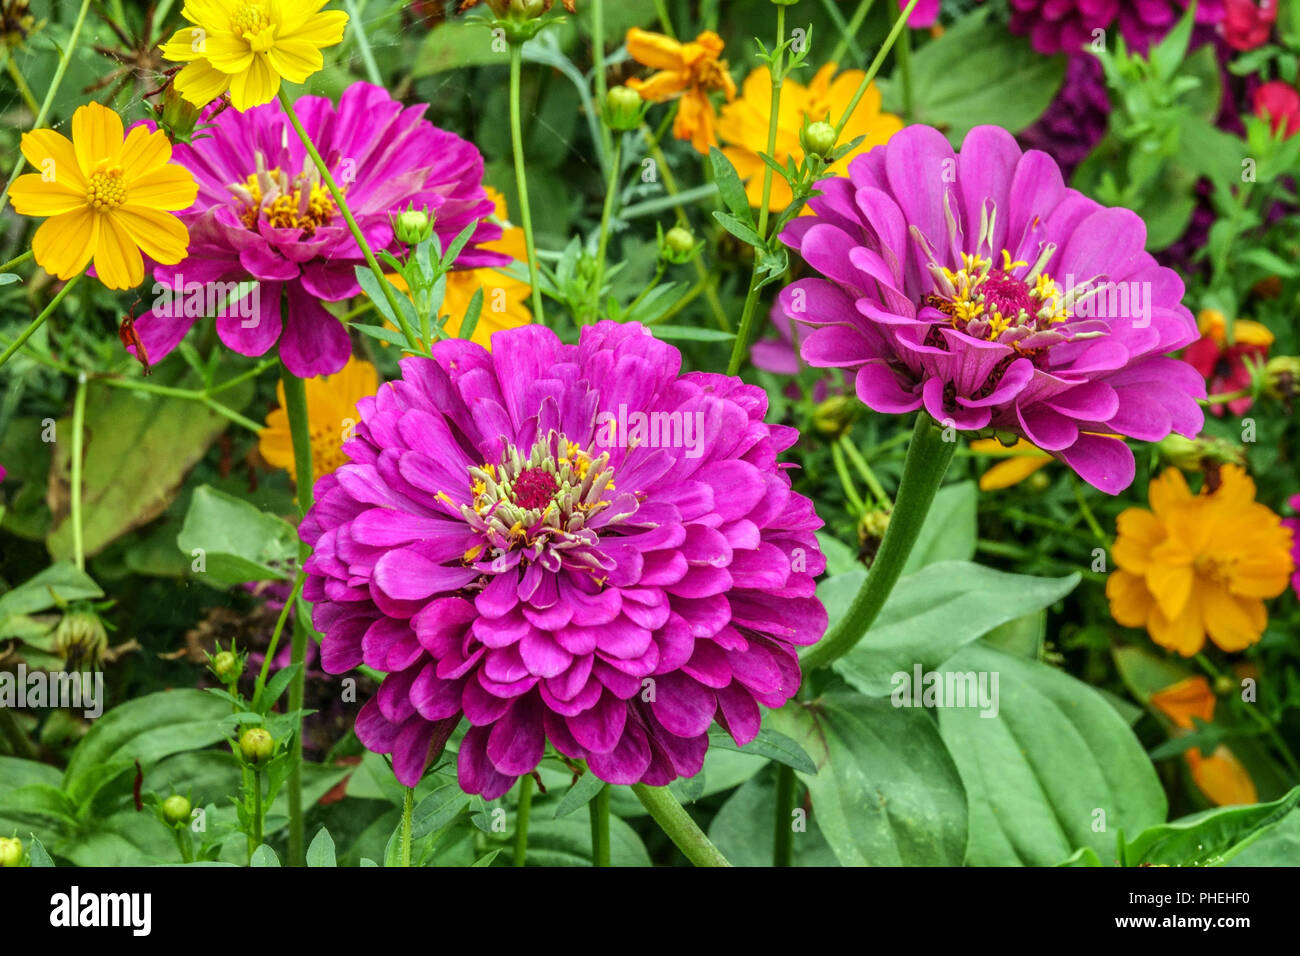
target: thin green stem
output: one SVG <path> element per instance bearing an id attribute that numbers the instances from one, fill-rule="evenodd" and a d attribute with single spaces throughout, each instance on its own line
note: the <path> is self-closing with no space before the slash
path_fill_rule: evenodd
<path id="1" fill-rule="evenodd" d="M 384 275 L 383 271 L 334 178 L 298 117 L 286 90 L 282 84 L 278 94 L 281 105 L 321 176 L 335 203 L 363 254 L 367 264 L 373 273 L 398 324 L 412 351 L 418 354 L 426 354 L 427 350 L 411 326 L 398 301 L 396 290 Z"/>
<path id="2" fill-rule="evenodd" d="M 633 792 L 656 822 L 694 866 L 706 866 L 725 867 L 731 865 L 685 810 L 667 787 L 657 787 L 640 783 L 631 785 Z"/>
<path id="3" fill-rule="evenodd" d="M 82 274 L 78 274 L 67 281 L 46 306 L 36 317 L 0 355 L 0 368 L 4 365 L 48 319 L 53 313 L 61 301 L 82 278 Z"/>
<path id="4" fill-rule="evenodd" d="M 913 88 L 911 68 L 911 28 L 902 31 L 899 35 L 897 45 L 897 63 L 900 79 L 902 114 L 903 122 L 910 124 L 913 112 Z"/>
<path id="5" fill-rule="evenodd" d="M 521 85 L 522 45 L 513 42 L 510 46 L 510 79 L 509 94 L 512 149 L 521 221 L 524 232 L 526 251 L 531 287 L 531 298 L 534 321 L 545 325 L 545 319 L 541 287 L 540 268 L 537 255 L 528 190 L 521 115 Z"/>
<path id="6" fill-rule="evenodd" d="M 6 69 L 13 80 L 28 108 L 35 116 L 39 111 L 39 107 L 31 90 L 17 65 L 13 56 L 11 52 L 6 58 Z"/>
<path id="7" fill-rule="evenodd" d="M 604 0 L 590 0 L 592 20 L 592 51 L 596 109 L 604 109 L 607 93 L 607 84 L 604 47 L 605 41 L 604 8 Z M 601 123 L 600 128 L 606 154 L 611 146 L 611 132 L 606 124 Z M 618 165 L 616 156 L 615 167 Z"/>
<path id="8" fill-rule="evenodd" d="M 599 319 L 602 299 L 602 294 L 611 221 L 618 189 L 622 158 L 622 139 L 621 134 L 614 144 L 605 200 L 602 212 L 599 236 L 595 276 L 592 289 L 593 301 L 589 318 L 593 322 Z"/>
<path id="9" fill-rule="evenodd" d="M 828 665 L 852 649 L 865 635 L 886 601 L 901 573 L 944 477 L 956 446 L 956 441 L 944 441 L 944 430 L 923 410 L 918 415 L 895 502 L 884 538 L 865 580 L 844 616 L 821 641 L 811 647 L 800 659 L 805 673 Z"/>
<path id="10" fill-rule="evenodd" d="M 1207 398 L 1197 400 L 1202 406 L 1210 406 L 1223 404 L 1243 398 L 1249 397 L 1253 394 L 1253 390 L 1250 386 L 1230 392 L 1207 396 Z"/>
<path id="11" fill-rule="evenodd" d="M 610 867 L 610 787 L 607 783 L 599 791 L 589 805 L 592 840 L 592 859 L 594 867 Z"/>
<path id="12" fill-rule="evenodd" d="M 793 865 L 793 835 L 792 818 L 796 796 L 796 779 L 794 770 L 786 765 L 778 765 L 777 771 L 774 830 L 774 844 L 773 867 L 789 867 Z"/>
<path id="13" fill-rule="evenodd" d="M 1083 484 L 1072 473 L 1071 478 L 1074 496 L 1085 521 L 1091 530 L 1093 535 L 1104 547 L 1109 548 L 1111 542 L 1099 523 L 1086 499 Z"/>
<path id="14" fill-rule="evenodd" d="M 1249 706 L 1245 710 L 1250 716 L 1266 733 L 1274 743 L 1296 781 L 1300 781 L 1300 765 L 1290 748 L 1281 736 L 1272 720 L 1257 707 Z M 1224 675 L 1203 653 L 1195 655 L 1197 662 L 1211 677 L 1217 679 Z"/>
<path id="15" fill-rule="evenodd" d="M 851 50 L 856 58 L 863 59 L 865 56 L 856 41 L 856 37 L 875 0 L 861 0 L 850 21 L 846 23 L 835 4 L 827 0 L 823 1 L 828 13 L 833 13 L 833 18 L 837 18 L 836 26 L 840 29 L 840 37 L 828 61 L 842 65 L 844 54 Z"/>
<path id="16" fill-rule="evenodd" d="M 279 614 L 269 642 L 259 674 L 255 683 L 253 699 L 256 700 L 260 697 L 268 678 L 272 662 L 275 658 L 282 632 L 289 614 L 305 581 L 305 572 L 300 571 L 296 577 L 289 596 Z"/>
<path id="17" fill-rule="evenodd" d="M 414 804 L 414 788 L 406 787 L 405 789 L 401 822 L 400 865 L 407 868 L 411 867 L 412 851 L 412 815 Z"/>
<path id="18" fill-rule="evenodd" d="M 17 266 L 25 262 L 33 256 L 33 252 L 30 249 L 25 252 L 3 264 L 0 264 L 0 274 L 7 273 Z"/>
<path id="19" fill-rule="evenodd" d="M 47 90 L 45 98 L 33 123 L 33 129 L 41 128 L 45 124 L 79 39 L 90 4 L 90 0 L 83 0 L 66 44 L 62 50 L 58 66 Z M 20 153 L 13 169 L 0 195 L 0 212 L 2 212 L 7 202 L 10 189 L 25 165 L 25 159 Z"/>
<path id="20" fill-rule="evenodd" d="M 843 130 L 900 34 L 906 27 L 907 21 L 918 0 L 911 0 L 898 17 L 877 54 L 870 64 L 844 113 L 836 124 L 835 128 L 837 141 Z"/>
<path id="21" fill-rule="evenodd" d="M 82 487 L 84 455 L 84 430 L 87 382 L 87 376 L 79 372 L 74 402 L 72 429 L 70 508 L 73 537 L 74 560 L 78 569 L 84 571 L 85 562 L 82 503 Z"/>
<path id="22" fill-rule="evenodd" d="M 846 466 L 843 452 L 838 442 L 831 445 L 832 461 L 855 519 L 860 517 L 866 512 L 866 506 L 861 497 L 858 493 Z"/>
<path id="23" fill-rule="evenodd" d="M 867 461 L 854 444 L 845 435 L 838 443 L 845 455 L 854 465 L 878 503 L 887 508 L 892 508 L 892 502 Z"/>
<path id="24" fill-rule="evenodd" d="M 263 776 L 261 769 L 253 768 L 254 796 L 253 829 L 252 839 L 253 849 L 262 844 L 264 823 L 263 816 L 262 786 Z"/>
<path id="25" fill-rule="evenodd" d="M 352 34 L 356 39 L 358 50 L 362 59 L 368 78 L 373 85 L 380 86 L 384 84 L 367 37 L 356 5 L 355 0 L 344 0 L 344 5 L 349 16 L 349 26 Z"/>
<path id="26" fill-rule="evenodd" d="M 655 7 L 662 31 L 671 39 L 677 39 L 666 4 L 664 0 L 654 0 Z"/>
<path id="27" fill-rule="evenodd" d="M 774 159 L 780 119 L 780 103 L 785 71 L 785 55 L 782 46 L 785 41 L 785 5 L 777 6 L 777 34 L 773 60 L 770 72 L 770 110 L 766 154 Z M 759 215 L 758 234 L 766 240 L 774 170 L 771 165 L 764 163 L 762 202 Z"/>
<path id="28" fill-rule="evenodd" d="M 517 814 L 517 823 L 513 853 L 513 866 L 518 867 L 525 866 L 527 854 L 529 821 L 534 787 L 534 783 L 531 774 L 526 774 L 521 777 L 519 787 Z"/>

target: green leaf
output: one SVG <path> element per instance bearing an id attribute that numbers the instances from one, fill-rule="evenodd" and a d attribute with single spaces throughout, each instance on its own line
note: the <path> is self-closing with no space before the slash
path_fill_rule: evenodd
<path id="1" fill-rule="evenodd" d="M 766 244 L 760 235 L 749 223 L 730 213 L 721 211 L 714 211 L 713 216 L 727 231 L 741 241 L 758 249 L 764 248 Z"/>
<path id="2" fill-rule="evenodd" d="M 661 325 L 654 325 L 649 328 L 657 338 L 667 341 L 682 340 L 704 342 L 730 342 L 735 338 L 734 333 L 701 327 Z"/>
<path id="3" fill-rule="evenodd" d="M 795 741 L 783 734 L 768 728 L 761 728 L 756 738 L 743 747 L 738 746 L 727 732 L 719 730 L 709 733 L 710 746 L 763 757 L 805 773 L 817 773 L 817 768 L 811 757 Z"/>
<path id="4" fill-rule="evenodd" d="M 196 561 L 202 557 L 201 571 L 195 572 L 220 589 L 250 581 L 290 579 L 286 569 L 297 561 L 299 546 L 297 532 L 293 526 L 276 516 L 262 511 L 251 503 L 204 485 L 195 490 L 182 527 L 177 536 L 177 547 Z"/>
<path id="5" fill-rule="evenodd" d="M 30 842 L 28 846 L 28 853 L 32 867 L 53 868 L 55 864 L 39 839 L 34 833 L 29 833 Z"/>
<path id="6" fill-rule="evenodd" d="M 463 811 L 467 809 L 471 801 L 471 797 L 462 791 L 454 777 L 439 775 L 446 781 L 422 799 L 415 807 L 412 813 L 412 840 L 418 840 L 447 826 Z"/>
<path id="7" fill-rule="evenodd" d="M 902 572 L 904 576 L 927 565 L 942 561 L 968 561 L 974 558 L 976 548 L 978 491 L 974 481 L 962 481 L 942 487 L 937 493 Z"/>
<path id="8" fill-rule="evenodd" d="M 591 831 L 589 821 L 581 816 L 570 816 L 559 820 L 534 817 L 530 824 L 527 857 L 527 864 L 533 866 L 591 866 Z M 610 815 L 610 841 L 611 865 L 621 867 L 648 867 L 652 863 L 638 834 L 619 817 Z"/>
<path id="9" fill-rule="evenodd" d="M 353 322 L 350 327 L 372 338 L 403 349 L 409 349 L 409 343 L 403 334 L 390 328 Z"/>
<path id="10" fill-rule="evenodd" d="M 1056 866 L 1063 867 L 1099 867 L 1103 865 L 1100 858 L 1095 850 L 1091 846 L 1080 848 Z"/>
<path id="11" fill-rule="evenodd" d="M 1064 78 L 1065 56 L 1045 57 L 1034 54 L 1027 39 L 1011 35 L 1001 23 L 990 22 L 985 10 L 958 19 L 938 38 L 923 45 L 912 57 L 914 122 L 930 124 L 944 131 L 955 146 L 973 126 L 993 123 L 1015 134 L 1034 122 L 1049 106 Z M 887 87 L 887 108 L 898 112 L 898 75 L 893 76 Z"/>
<path id="12" fill-rule="evenodd" d="M 997 716 L 986 717 L 974 708 L 943 707 L 939 712 L 939 730 L 960 771 L 970 802 L 970 841 L 966 862 L 971 865 L 1054 865 L 1081 847 L 1091 847 L 1104 861 L 1114 857 L 1116 829 L 1134 833 L 1163 820 L 1167 811 L 1164 791 L 1139 741 L 1111 705 L 1089 686 L 1048 665 L 1009 655 L 979 643 L 968 645 L 941 666 L 944 671 L 997 675 Z"/>
<path id="13" fill-rule="evenodd" d="M 44 569 L 30 579 L 0 596 L 0 627 L 7 618 L 23 615 L 29 615 L 50 609 L 56 605 L 55 598 L 68 602 L 103 598 L 103 592 L 89 576 L 75 567 L 71 562 L 57 562 Z"/>
<path id="14" fill-rule="evenodd" d="M 1300 787 L 1295 787 L 1282 797 L 1269 803 L 1214 808 L 1147 829 L 1125 845 L 1125 861 L 1131 866 L 1143 864 L 1182 866 L 1204 866 L 1219 865 L 1231 859 L 1284 820 L 1300 805 Z"/>
<path id="15" fill-rule="evenodd" d="M 895 708 L 888 702 L 844 690 L 836 690 L 808 703 L 793 701 L 771 715 L 773 725 L 803 747 L 819 767 L 815 775 L 800 773 L 811 794 L 814 819 L 837 858 L 844 866 L 961 865 L 967 843 L 967 807 L 962 782 L 932 720 L 919 710 Z"/>
<path id="16" fill-rule="evenodd" d="M 983 637 L 984 642 L 1007 653 L 1037 660 L 1041 659 L 1045 640 L 1047 614 L 1044 610 L 1030 613 L 998 626 Z"/>
<path id="17" fill-rule="evenodd" d="M 747 196 L 738 174 L 733 165 L 723 152 L 716 147 L 711 147 L 709 157 L 712 168 L 714 180 L 717 184 L 720 197 L 728 210 L 739 220 L 752 226 L 754 221 Z"/>
<path id="18" fill-rule="evenodd" d="M 755 776 L 735 790 L 718 811 L 709 825 L 708 836 L 734 867 L 767 867 L 772 865 L 774 854 L 775 792 L 774 773 L 769 769 Z M 817 825 L 812 825 L 803 830 L 795 830 L 793 838 L 793 861 L 795 866 L 839 866 L 838 862 Z M 791 826 L 799 822 L 792 813 Z"/>
<path id="19" fill-rule="evenodd" d="M 605 782 L 589 771 L 580 775 L 559 802 L 554 815 L 556 819 L 565 817 L 588 804 L 605 785 Z"/>
<path id="20" fill-rule="evenodd" d="M 387 319 L 400 327 L 400 323 L 391 306 L 379 279 L 368 266 L 359 265 L 355 267 L 355 275 L 364 292 L 377 310 Z M 407 294 L 396 287 L 389 279 L 385 278 L 384 285 L 388 287 L 407 321 L 414 328 L 419 320 L 414 306 Z"/>
<path id="21" fill-rule="evenodd" d="M 306 863 L 308 867 L 336 867 L 335 844 L 327 829 L 322 827 L 313 839 L 306 852 Z"/>
<path id="22" fill-rule="evenodd" d="M 277 855 L 271 847 L 265 844 L 261 844 L 256 849 L 252 855 L 250 861 L 250 867 L 280 867 L 281 863 Z"/>
<path id="23" fill-rule="evenodd" d="M 931 671 L 963 646 L 974 641 L 1000 625 L 1053 604 L 1071 592 L 1081 579 L 1077 573 L 1063 578 L 1041 578 L 1002 572 L 969 562 L 946 561 L 928 566 L 899 580 L 865 638 L 832 666 L 857 690 L 874 697 L 890 695 L 898 685 L 894 675 L 903 674 L 910 679 L 916 667 Z M 839 578 L 831 578 L 818 589 L 832 621 L 839 619 L 858 586 L 835 585 Z M 863 572 L 843 576 L 860 583 Z"/>
<path id="24" fill-rule="evenodd" d="M 460 339 L 471 340 L 481 316 L 483 301 L 483 287 L 479 286 L 474 292 L 461 323 L 458 335 Z"/>

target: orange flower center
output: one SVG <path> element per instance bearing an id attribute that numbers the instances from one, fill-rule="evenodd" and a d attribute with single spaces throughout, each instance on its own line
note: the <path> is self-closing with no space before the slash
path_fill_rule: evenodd
<path id="1" fill-rule="evenodd" d="M 729 77 L 725 61 L 706 58 L 697 63 L 693 69 L 693 79 L 696 86 L 708 91 L 725 90 L 727 81 Z"/>
<path id="2" fill-rule="evenodd" d="M 328 191 L 314 174 L 302 173 L 291 182 L 278 168 L 251 174 L 240 187 L 230 187 L 246 204 L 240 219 L 248 229 L 255 229 L 261 215 L 265 214 L 266 220 L 272 227 L 299 230 L 307 237 L 311 237 L 319 226 L 330 222 L 338 211 Z"/>
<path id="3" fill-rule="evenodd" d="M 1230 577 L 1228 564 L 1211 555 L 1201 554 L 1196 557 L 1193 562 L 1193 568 L 1197 577 L 1212 582 L 1217 585 L 1225 586 L 1229 583 Z"/>
<path id="4" fill-rule="evenodd" d="M 97 211 L 105 211 L 119 207 L 126 201 L 126 187 L 120 167 L 114 166 L 108 168 L 98 169 L 91 175 L 87 191 L 87 204 Z"/>

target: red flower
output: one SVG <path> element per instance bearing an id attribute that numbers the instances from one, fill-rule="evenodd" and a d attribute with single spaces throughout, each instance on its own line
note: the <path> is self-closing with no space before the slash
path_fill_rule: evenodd
<path id="1" fill-rule="evenodd" d="M 1256 363 L 1267 358 L 1269 348 L 1273 341 L 1272 333 L 1260 323 L 1245 319 L 1238 319 L 1234 324 L 1234 343 L 1228 343 L 1226 336 L 1226 322 L 1220 312 L 1206 309 L 1199 314 L 1197 322 L 1203 335 L 1183 352 L 1183 359 L 1205 378 L 1210 395 L 1221 395 L 1249 388 L 1252 383 L 1252 376 L 1246 360 Z M 1226 403 L 1233 415 L 1242 415 L 1252 404 L 1252 398 L 1247 396 Z M 1223 416 L 1224 407 L 1221 403 L 1210 406 L 1213 414 Z"/>
<path id="2" fill-rule="evenodd" d="M 1255 49 L 1268 41 L 1277 16 L 1277 0 L 1224 0 L 1225 13 L 1219 28 L 1227 44 L 1236 50 L 1245 51 Z"/>
<path id="3" fill-rule="evenodd" d="M 1274 132 L 1285 125 L 1285 136 L 1290 137 L 1300 131 L 1300 93 L 1295 88 L 1280 80 L 1274 80 L 1260 86 L 1256 91 L 1254 97 L 1254 112 L 1259 116 L 1270 120 Z"/>

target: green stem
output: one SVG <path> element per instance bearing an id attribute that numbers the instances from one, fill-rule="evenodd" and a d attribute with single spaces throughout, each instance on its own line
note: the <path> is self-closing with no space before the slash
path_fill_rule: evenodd
<path id="1" fill-rule="evenodd" d="M 622 158 L 622 135 L 614 144 L 606 195 L 602 213 L 599 236 L 596 269 L 592 292 L 594 300 L 590 318 L 593 322 L 600 318 L 601 295 L 604 278 L 611 219 L 617 194 Z"/>
<path id="2" fill-rule="evenodd" d="M 665 0 L 654 0 L 655 7 L 660 24 L 663 31 L 670 39 L 676 39 L 676 35 L 674 31 L 669 13 L 666 6 Z"/>
<path id="3" fill-rule="evenodd" d="M 695 866 L 712 866 L 723 867 L 731 865 L 688 814 L 667 787 L 656 787 L 638 783 L 631 788 L 642 804 L 672 841 Z"/>
<path id="4" fill-rule="evenodd" d="M 1250 397 L 1253 393 L 1253 388 L 1247 387 L 1230 392 L 1211 395 L 1205 399 L 1197 400 L 1203 406 L 1210 406 L 1223 404 L 1243 398 Z"/>
<path id="5" fill-rule="evenodd" d="M 520 43 L 512 43 L 510 47 L 510 80 L 509 93 L 512 148 L 521 221 L 524 232 L 526 251 L 531 287 L 531 297 L 534 321 L 545 325 L 544 310 L 541 289 L 541 280 L 529 199 L 523 143 L 521 112 L 521 82 L 522 48 Z"/>
<path id="6" fill-rule="evenodd" d="M 866 511 L 866 506 L 861 497 L 858 493 L 846 466 L 843 453 L 839 443 L 831 444 L 832 459 L 834 467 L 839 478 L 855 520 L 861 517 Z"/>
<path id="7" fill-rule="evenodd" d="M 589 805 L 592 839 L 592 853 L 593 867 L 610 867 L 610 787 L 607 783 L 600 790 Z"/>
<path id="8" fill-rule="evenodd" d="M 761 275 L 758 259 L 760 250 L 755 249 L 756 262 L 743 308 L 740 325 L 735 337 L 727 371 L 728 376 L 737 376 L 741 364 L 748 350 L 748 345 L 754 321 L 761 284 Z"/>
<path id="9" fill-rule="evenodd" d="M 793 865 L 793 837 L 792 818 L 796 796 L 796 780 L 794 770 L 786 765 L 778 765 L 777 772 L 774 831 L 774 846 L 773 867 L 789 867 Z"/>
<path id="10" fill-rule="evenodd" d="M 74 52 L 90 5 L 90 0 L 83 0 L 66 44 L 62 50 L 58 66 L 47 90 L 45 98 L 33 124 L 33 129 L 41 128 L 45 124 Z M 0 195 L 0 212 L 2 212 L 7 202 L 10 189 L 25 165 L 25 159 L 20 153 L 16 163 Z"/>
<path id="11" fill-rule="evenodd" d="M 1110 548 L 1111 541 L 1102 528 L 1086 500 L 1082 482 L 1072 474 L 1071 478 L 1074 496 L 1086 523 L 1097 540 L 1106 548 Z"/>
<path id="12" fill-rule="evenodd" d="M 513 854 L 513 867 L 525 867 L 527 853 L 529 822 L 534 787 L 534 783 L 531 774 L 525 774 L 520 779 L 518 799 L 516 833 Z"/>
<path id="13" fill-rule="evenodd" d="M 385 85 L 376 63 L 356 5 L 355 0 L 343 0 L 349 17 L 349 26 L 354 37 L 368 77 L 371 83 L 377 86 Z"/>
<path id="14" fill-rule="evenodd" d="M 84 571 L 85 565 L 82 502 L 82 479 L 84 452 L 84 426 L 87 384 L 87 377 L 84 373 L 79 373 L 74 402 L 72 429 L 71 474 L 70 506 L 73 537 L 74 560 L 78 569 Z"/>
<path id="15" fill-rule="evenodd" d="M 281 374 L 294 454 L 297 502 L 303 516 L 313 505 L 313 464 L 305 383 L 282 365 Z M 305 837 L 302 800 L 302 722 L 300 714 L 295 720 L 294 736 L 291 749 L 291 769 L 287 784 L 290 823 L 289 842 L 289 865 L 302 865 L 305 861 Z M 291 664 L 297 667 L 289 689 L 289 709 L 294 713 L 301 711 L 305 695 L 305 670 L 304 665 L 307 635 L 307 625 L 300 610 L 295 616 L 291 652 Z M 300 569 L 310 554 L 310 548 L 304 543 L 299 544 L 299 563 Z"/>
<path id="16" fill-rule="evenodd" d="M 913 111 L 913 101 L 911 63 L 911 29 L 905 29 L 899 34 L 897 46 L 897 62 L 900 78 L 902 117 L 905 124 L 910 123 Z"/>
<path id="17" fill-rule="evenodd" d="M 412 328 L 398 301 L 396 290 L 387 279 L 332 174 L 297 116 L 286 90 L 282 84 L 278 94 L 279 101 L 324 182 L 377 281 L 398 324 L 412 351 L 418 354 L 426 354 L 427 350 Z"/>
<path id="18" fill-rule="evenodd" d="M 252 841 L 254 850 L 263 843 L 263 826 L 262 773 L 260 769 L 253 768 L 254 798 L 253 829 Z"/>
<path id="19" fill-rule="evenodd" d="M 590 0 L 592 20 L 592 50 L 595 94 L 597 101 L 595 107 L 599 110 L 604 108 L 607 92 L 607 84 L 604 47 L 605 41 L 604 8 L 604 0 Z M 606 124 L 600 123 L 600 130 L 607 155 L 611 145 L 611 132 Z M 615 169 L 618 164 L 616 156 Z"/>
<path id="20" fill-rule="evenodd" d="M 407 868 L 411 867 L 412 851 L 412 815 L 414 803 L 414 788 L 406 787 L 404 797 L 401 825 L 400 865 Z"/>
<path id="21" fill-rule="evenodd" d="M 782 47 L 785 40 L 785 5 L 777 6 L 777 34 L 773 60 L 770 70 L 770 112 L 766 154 L 774 159 L 780 119 L 779 110 L 785 70 L 785 59 Z M 758 234 L 766 240 L 772 187 L 774 171 L 771 165 L 764 163 L 762 198 L 758 228 Z"/>
<path id="22" fill-rule="evenodd" d="M 13 268 L 33 257 L 33 253 L 30 249 L 25 252 L 3 264 L 0 264 L 0 274 L 6 273 L 10 272 Z"/>
<path id="23" fill-rule="evenodd" d="M 1248 706 L 1246 710 L 1253 720 L 1263 729 L 1273 742 L 1293 775 L 1296 781 L 1300 781 L 1300 764 L 1270 718 L 1258 708 L 1253 706 Z M 1223 676 L 1222 672 L 1208 659 L 1204 653 L 1196 654 L 1196 659 L 1199 664 L 1212 678 L 1217 679 Z"/>
<path id="24" fill-rule="evenodd" d="M 267 681 L 272 661 L 275 657 L 279 641 L 289 613 L 305 581 L 305 572 L 299 571 L 292 588 L 289 596 L 281 610 L 271 636 L 258 677 L 255 683 L 253 699 L 258 700 Z"/>
<path id="25" fill-rule="evenodd" d="M 862 454 L 846 435 L 838 443 L 845 455 L 854 465 L 878 503 L 887 508 L 892 508 L 892 502 L 872 469 Z"/>
<path id="26" fill-rule="evenodd" d="M 14 81 L 25 103 L 34 115 L 40 111 L 30 88 L 18 67 L 11 53 L 6 59 L 6 67 L 10 76 Z"/>
<path id="27" fill-rule="evenodd" d="M 67 281 L 46 306 L 36 317 L 5 350 L 0 356 L 0 366 L 4 365 L 49 318 L 62 300 L 81 279 L 82 274 L 78 274 Z"/>
<path id="28" fill-rule="evenodd" d="M 800 658 L 805 673 L 828 665 L 852 649 L 866 633 L 884 605 L 908 558 L 953 456 L 957 442 L 944 441 L 942 428 L 923 410 L 918 415 L 901 478 L 894 509 L 879 550 L 866 578 L 845 615 L 820 641 Z"/>
<path id="29" fill-rule="evenodd" d="M 898 17 L 877 54 L 869 66 L 842 116 L 837 123 L 835 128 L 837 140 L 881 66 L 899 36 L 906 27 L 907 21 L 918 0 L 911 0 Z"/>
<path id="30" fill-rule="evenodd" d="M 865 57 L 856 41 L 856 36 L 873 4 L 874 0 L 861 0 L 850 21 L 846 24 L 837 8 L 829 0 L 825 0 L 824 5 L 829 13 L 833 13 L 838 20 L 836 25 L 840 30 L 840 38 L 830 57 L 829 61 L 841 65 L 844 54 L 851 49 L 855 56 L 864 59 Z"/>

